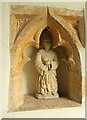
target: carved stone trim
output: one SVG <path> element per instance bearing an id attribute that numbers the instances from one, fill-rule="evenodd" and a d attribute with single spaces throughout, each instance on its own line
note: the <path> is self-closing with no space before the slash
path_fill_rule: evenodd
<path id="1" fill-rule="evenodd" d="M 33 16 L 33 20 L 31 16 L 31 18 L 24 22 L 22 26 L 18 28 L 17 23 L 18 25 L 17 15 L 13 15 L 11 18 L 12 22 L 11 27 L 12 32 L 14 29 L 14 32 L 11 37 L 12 39 L 11 43 L 10 41 L 11 48 L 10 53 L 11 51 L 11 63 L 10 78 L 9 97 L 9 110 L 13 111 L 15 109 L 20 106 L 23 102 L 22 83 L 22 73 L 23 67 L 26 62 L 30 60 L 25 54 L 26 48 L 29 46 L 34 46 L 38 48 L 39 46 L 40 36 L 43 30 L 47 27 L 49 27 L 54 39 L 53 38 L 54 43 L 54 47 L 61 46 L 66 47 L 66 48 L 68 52 L 68 60 L 66 60 L 64 61 L 68 64 L 70 72 L 71 72 L 71 77 L 74 73 L 75 74 L 74 78 L 69 78 L 71 79 L 71 83 L 74 79 L 76 83 L 71 85 L 72 89 L 70 89 L 70 99 L 74 100 L 78 102 L 81 102 L 82 98 L 81 87 L 82 82 L 81 81 L 81 73 L 80 53 L 79 48 L 83 46 L 81 44 L 80 42 L 76 31 L 71 24 L 60 16 L 56 15 L 56 17 L 54 13 L 51 14 L 51 11 L 49 11 L 49 15 L 46 10 L 44 14 L 44 15 L 39 14 L 39 12 L 38 11 L 38 15 Z M 61 32 L 65 32 L 65 33 L 68 38 L 66 38 L 64 39 L 65 36 L 61 34 L 63 33 Z M 11 12 L 17 14 L 15 9 Z M 25 20 L 25 16 L 23 12 L 23 17 Z M 79 91 L 77 91 L 77 88 L 79 88 Z M 73 93 L 76 92 L 77 94 L 77 95 Z M 18 11 L 21 9 L 20 7 Z M 13 26 L 14 23 L 14 28 Z M 77 84 L 78 82 L 78 86 Z"/>

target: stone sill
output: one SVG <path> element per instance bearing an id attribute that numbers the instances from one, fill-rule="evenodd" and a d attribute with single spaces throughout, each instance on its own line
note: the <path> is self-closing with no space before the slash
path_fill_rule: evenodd
<path id="1" fill-rule="evenodd" d="M 24 104 L 21 106 L 16 110 L 13 112 L 25 111 L 40 110 L 44 109 L 42 110 L 51 109 L 63 108 L 72 107 L 81 107 L 82 104 L 76 102 L 66 98 L 62 97 L 57 98 L 57 99 L 43 100 L 39 100 L 34 97 L 31 95 L 32 96 L 28 95 L 30 96 L 25 96 L 24 99 Z"/>

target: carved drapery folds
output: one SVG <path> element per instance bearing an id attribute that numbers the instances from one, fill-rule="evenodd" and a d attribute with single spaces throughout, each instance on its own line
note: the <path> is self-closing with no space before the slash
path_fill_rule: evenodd
<path id="1" fill-rule="evenodd" d="M 40 37 L 43 30 L 48 27 L 52 35 L 53 39 L 53 44 L 54 48 L 60 46 L 61 46 L 67 49 L 67 59 L 63 59 L 66 63 L 68 66 L 70 73 L 70 85 L 68 97 L 73 100 L 78 101 L 76 102 L 81 102 L 82 96 L 82 91 L 81 87 L 82 83 L 81 74 L 81 68 L 80 57 L 79 48 L 83 47 L 80 41 L 76 30 L 74 27 L 81 16 L 82 18 L 82 13 L 78 11 L 77 12 L 64 9 L 65 10 L 60 9 L 59 8 L 60 12 L 57 11 L 57 8 L 53 9 L 53 8 L 42 7 L 40 12 L 38 12 L 38 9 L 40 8 L 34 9 L 37 11 L 33 11 L 34 8 L 29 7 L 32 9 L 31 13 L 29 14 L 26 12 L 28 9 L 28 5 L 27 7 L 20 8 L 20 5 L 19 8 L 20 10 L 24 9 L 24 11 L 24 13 L 22 13 L 15 9 L 13 9 L 17 7 L 18 6 L 12 7 L 11 20 L 11 39 L 10 43 L 11 63 L 10 75 L 9 98 L 9 110 L 13 110 L 17 108 L 21 105 L 23 104 L 22 81 L 22 73 L 23 67 L 25 63 L 31 60 L 32 59 L 27 56 L 26 56 L 25 52 L 27 48 L 27 47 L 32 46 L 39 48 Z M 72 22 L 70 17 L 70 15 L 73 19 Z M 41 14 L 43 10 L 43 14 L 41 16 Z M 26 8 L 27 8 L 26 11 L 25 9 Z"/>

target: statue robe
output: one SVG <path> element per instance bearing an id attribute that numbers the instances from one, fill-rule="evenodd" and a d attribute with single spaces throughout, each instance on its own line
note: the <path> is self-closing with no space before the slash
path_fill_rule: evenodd
<path id="1" fill-rule="evenodd" d="M 45 51 L 44 49 L 40 49 L 42 50 L 39 50 L 36 56 L 36 60 L 35 62 L 37 69 L 39 73 L 39 76 L 37 84 L 37 92 L 40 94 L 45 94 L 49 92 L 52 93 L 56 93 L 58 89 L 57 77 L 56 70 L 59 64 L 58 61 L 57 56 L 55 52 L 51 50 Z M 51 70 L 48 70 L 48 66 L 45 65 L 46 61 L 49 61 L 51 64 Z"/>

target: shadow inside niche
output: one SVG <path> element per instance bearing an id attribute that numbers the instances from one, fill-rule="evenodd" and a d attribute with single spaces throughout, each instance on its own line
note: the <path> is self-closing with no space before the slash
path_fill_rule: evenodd
<path id="1" fill-rule="evenodd" d="M 34 95 L 36 92 L 36 82 L 38 78 L 38 74 L 37 70 L 35 66 L 35 60 L 36 54 L 38 50 L 37 48 L 30 46 L 32 47 L 27 48 L 26 52 L 27 56 L 31 58 L 31 60 L 24 65 L 23 74 L 23 94 L 26 95 Z"/>

